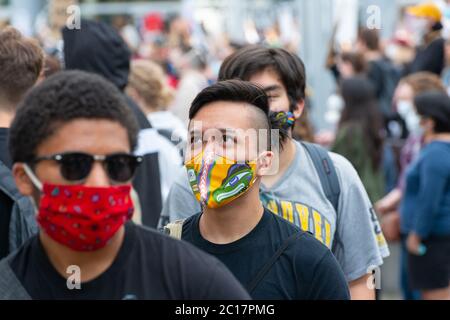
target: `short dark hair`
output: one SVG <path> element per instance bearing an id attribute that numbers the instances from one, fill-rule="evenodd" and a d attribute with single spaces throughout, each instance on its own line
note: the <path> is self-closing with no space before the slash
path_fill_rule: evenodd
<path id="1" fill-rule="evenodd" d="M 416 96 L 414 102 L 418 114 L 423 117 L 431 118 L 435 123 L 434 131 L 437 133 L 450 133 L 450 97 L 446 93 L 438 91 L 428 91 L 423 93 Z"/>
<path id="2" fill-rule="evenodd" d="M 341 59 L 342 61 L 350 63 L 356 74 L 361 74 L 366 72 L 367 70 L 367 63 L 364 57 L 361 53 L 353 52 L 345 52 L 341 54 Z"/>
<path id="3" fill-rule="evenodd" d="M 120 91 L 111 83 L 102 77 L 97 75 L 81 71 L 62 71 L 51 76 L 40 84 L 32 89 L 21 103 L 11 126 L 9 137 L 9 147 L 13 162 L 28 162 L 34 159 L 36 150 L 40 144 L 64 124 L 77 119 L 105 119 L 114 121 L 119 123 L 127 130 L 130 147 L 133 151 L 136 146 L 138 129 L 137 122 L 127 105 Z"/>
<path id="4" fill-rule="evenodd" d="M 34 85 L 41 72 L 44 58 L 43 51 L 35 40 L 24 38 L 19 31 L 11 27 L 8 27 L 0 32 L 0 102 L 0 108 L 2 103 L 6 103 L 6 107 L 15 109 L 7 111 L 15 111 L 16 106 L 22 98 L 25 93 Z"/>
<path id="5" fill-rule="evenodd" d="M 277 73 L 287 92 L 290 101 L 290 110 L 293 111 L 298 101 L 305 99 L 305 95 L 306 77 L 304 64 L 300 58 L 284 49 L 278 48 L 268 48 L 257 45 L 253 45 L 242 48 L 226 58 L 222 64 L 218 76 L 219 80 L 240 79 L 248 81 L 252 76 L 260 72 L 270 69 Z"/>
<path id="6" fill-rule="evenodd" d="M 420 72 L 416 72 L 409 75 L 401 79 L 399 83 L 404 83 L 410 86 L 414 92 L 414 95 L 418 95 L 427 91 L 439 91 L 445 93 L 446 89 L 442 82 L 441 78 L 437 75 L 431 72 L 427 71 L 422 71 Z"/>
<path id="7" fill-rule="evenodd" d="M 359 31 L 358 38 L 361 42 L 365 44 L 365 45 L 369 50 L 374 51 L 379 50 L 379 33 L 377 29 L 361 28 Z"/>
<path id="8" fill-rule="evenodd" d="M 223 101 L 241 103 L 245 103 L 254 107 L 261 115 L 262 121 L 258 121 L 261 125 L 262 129 L 268 130 L 268 145 L 270 149 L 271 139 L 270 131 L 272 128 L 271 120 L 269 116 L 269 101 L 267 96 L 263 89 L 260 87 L 247 81 L 244 81 L 235 79 L 233 80 L 220 81 L 204 89 L 196 96 L 191 105 L 189 112 L 189 119 L 192 120 L 199 111 L 201 109 L 205 106 L 214 102 Z"/>

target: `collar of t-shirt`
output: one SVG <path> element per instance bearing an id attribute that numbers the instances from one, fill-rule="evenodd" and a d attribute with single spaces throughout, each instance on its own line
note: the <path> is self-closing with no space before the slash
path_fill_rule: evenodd
<path id="1" fill-rule="evenodd" d="M 125 225 L 125 233 L 123 242 L 116 257 L 111 265 L 101 274 L 92 280 L 82 283 L 83 291 L 87 292 L 92 290 L 94 291 L 103 283 L 111 281 L 111 279 L 116 279 L 118 274 L 122 270 L 129 259 L 128 259 L 132 251 L 136 236 L 136 231 L 129 222 Z M 36 267 L 42 275 L 49 283 L 54 288 L 66 288 L 66 278 L 59 274 L 58 272 L 51 263 L 38 237 L 37 236 L 32 246 L 32 251 L 35 256 L 32 260 L 38 263 Z M 64 283 L 64 287 L 60 285 Z"/>
<path id="2" fill-rule="evenodd" d="M 254 246 L 254 240 L 259 238 L 260 234 L 264 233 L 267 228 L 269 221 L 273 214 L 266 209 L 265 208 L 263 214 L 257 225 L 246 235 L 240 239 L 228 244 L 216 244 L 204 239 L 200 232 L 199 225 L 200 218 L 202 214 L 195 215 L 192 222 L 191 235 L 192 242 L 199 248 L 212 254 L 220 255 L 223 254 L 228 254 L 232 252 L 241 250 L 248 246 Z"/>

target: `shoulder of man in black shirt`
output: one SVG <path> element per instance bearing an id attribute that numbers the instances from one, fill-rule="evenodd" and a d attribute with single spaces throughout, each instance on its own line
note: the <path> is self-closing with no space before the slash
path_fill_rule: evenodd
<path id="1" fill-rule="evenodd" d="M 302 231 L 296 226 L 266 209 L 258 225 L 248 234 L 242 238 L 230 244 L 222 245 L 213 244 L 203 238 L 200 233 L 198 225 L 201 214 L 198 214 L 184 221 L 182 238 L 203 250 L 215 256 L 224 263 L 242 284 L 247 287 L 254 279 L 256 275 L 291 235 L 297 234 L 296 240 L 292 242 L 274 264 L 266 275 L 250 294 L 255 299 L 282 299 L 323 300 L 330 299 L 345 300 L 350 298 L 346 279 L 337 261 L 329 249 L 319 241 L 310 233 Z"/>
<path id="2" fill-rule="evenodd" d="M 417 49 L 416 55 L 412 62 L 408 65 L 407 70 L 407 74 L 423 71 L 428 71 L 440 76 L 441 73 L 444 67 L 444 45 L 445 41 L 442 37 L 438 37 L 426 45 Z"/>
<path id="3" fill-rule="evenodd" d="M 209 299 L 225 300 L 230 299 L 249 299 L 248 294 L 226 268 L 216 259 L 204 253 L 185 242 L 173 239 L 154 230 L 139 226 L 129 221 L 125 226 L 125 236 L 124 241 L 112 265 L 104 272 L 95 279 L 85 283 L 81 283 L 81 288 L 77 290 L 69 290 L 65 278 L 59 275 L 50 263 L 43 249 L 37 236 L 33 237 L 14 254 L 7 258 L 11 268 L 28 294 L 34 299 L 178 299 L 185 300 L 196 299 L 200 300 Z M 5 288 L 0 288 L 1 293 Z"/>
<path id="4" fill-rule="evenodd" d="M 199 299 L 203 300 L 208 299 L 220 300 L 239 299 L 251 299 L 245 290 L 225 266 L 218 260 L 214 257 L 203 252 L 189 243 L 180 240 L 174 239 L 155 230 L 146 227 L 136 226 L 136 228 L 140 234 L 140 239 L 142 246 L 154 246 L 150 252 L 155 252 L 161 261 L 159 267 L 168 285 L 172 285 L 172 287 L 179 287 L 183 295 L 176 299 Z M 156 256 L 149 256 L 152 261 Z"/>

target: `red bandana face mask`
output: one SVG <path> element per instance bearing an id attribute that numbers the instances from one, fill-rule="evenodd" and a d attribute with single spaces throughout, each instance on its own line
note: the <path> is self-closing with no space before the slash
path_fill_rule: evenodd
<path id="1" fill-rule="evenodd" d="M 89 187 L 81 185 L 58 185 L 44 184 L 38 212 L 37 220 L 42 229 L 55 241 L 77 251 L 94 251 L 104 247 L 124 223 L 131 218 L 134 210 L 130 195 L 131 185 L 104 187 Z"/>

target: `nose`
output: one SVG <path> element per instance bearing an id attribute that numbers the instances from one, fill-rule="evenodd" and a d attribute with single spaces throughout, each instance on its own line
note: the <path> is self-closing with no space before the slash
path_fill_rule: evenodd
<path id="1" fill-rule="evenodd" d="M 110 181 L 106 171 L 104 167 L 101 162 L 95 161 L 94 163 L 91 171 L 85 182 L 86 187 L 87 186 L 94 187 L 105 187 L 110 185 Z"/>
<path id="2" fill-rule="evenodd" d="M 213 138 L 208 139 L 203 149 L 205 154 L 210 153 L 217 154 L 221 154 L 222 152 L 222 145 L 216 138 L 212 137 Z"/>

